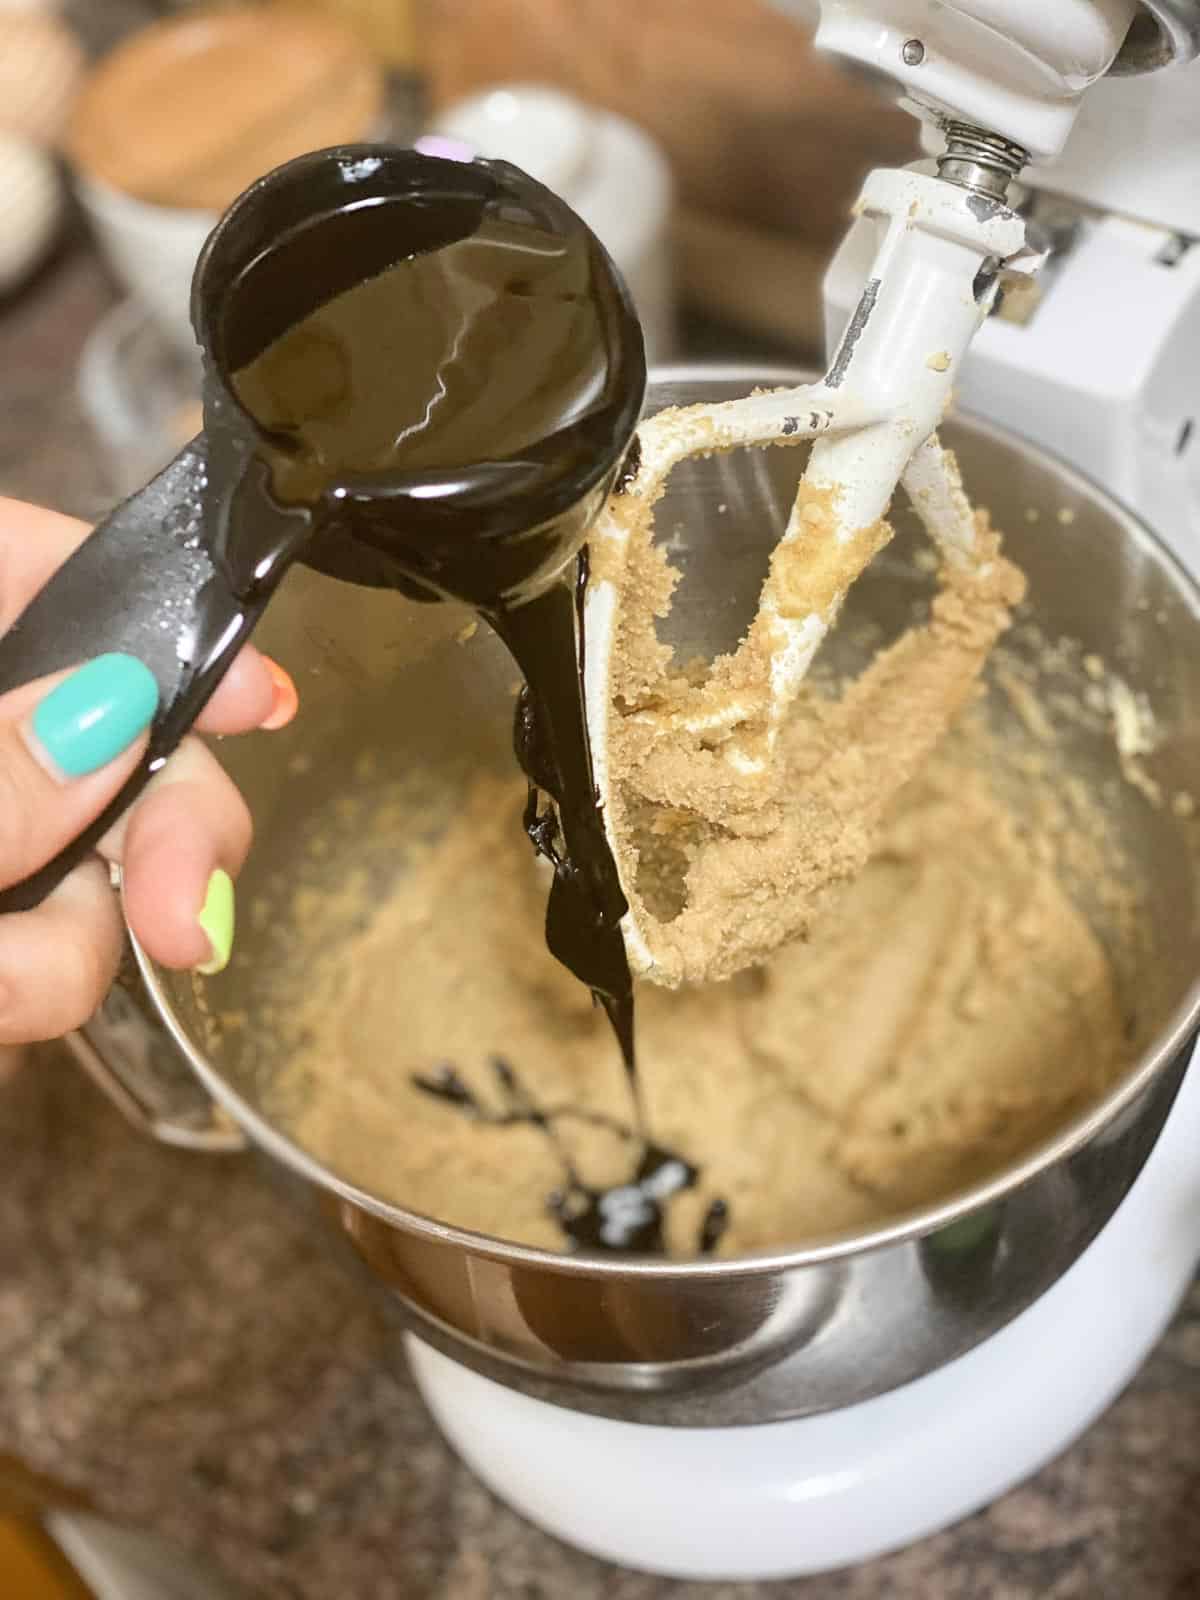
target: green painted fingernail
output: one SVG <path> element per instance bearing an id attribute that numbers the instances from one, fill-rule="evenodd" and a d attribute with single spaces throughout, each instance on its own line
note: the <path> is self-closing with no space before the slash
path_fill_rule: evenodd
<path id="1" fill-rule="evenodd" d="M 233 883 L 228 873 L 221 869 L 215 869 L 209 880 L 205 900 L 197 919 L 210 944 L 212 955 L 207 962 L 198 966 L 196 970 L 203 975 L 214 975 L 226 968 L 231 955 L 235 932 L 235 897 Z"/>
<path id="2" fill-rule="evenodd" d="M 999 1207 L 986 1206 L 947 1225 L 927 1238 L 929 1247 L 939 1254 L 947 1256 L 959 1256 L 974 1250 L 999 1229 Z"/>
<path id="3" fill-rule="evenodd" d="M 158 705 L 158 685 L 152 672 L 134 656 L 112 652 L 92 659 L 48 693 L 34 711 L 31 724 L 34 737 L 57 771 L 69 778 L 80 777 L 101 769 L 130 746 L 151 724 Z"/>

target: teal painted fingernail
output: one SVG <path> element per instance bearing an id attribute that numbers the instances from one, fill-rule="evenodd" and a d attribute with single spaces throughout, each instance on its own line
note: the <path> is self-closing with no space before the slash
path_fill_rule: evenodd
<path id="1" fill-rule="evenodd" d="M 55 769 L 68 778 L 80 777 L 101 769 L 130 746 L 152 722 L 158 703 L 157 679 L 141 661 L 129 654 L 110 653 L 92 659 L 46 695 L 32 716 L 32 733 Z"/>
<path id="2" fill-rule="evenodd" d="M 217 868 L 210 877 L 204 902 L 197 919 L 209 942 L 212 954 L 208 961 L 198 966 L 196 970 L 203 975 L 214 975 L 226 968 L 231 955 L 235 931 L 235 896 L 233 883 L 228 873 Z"/>

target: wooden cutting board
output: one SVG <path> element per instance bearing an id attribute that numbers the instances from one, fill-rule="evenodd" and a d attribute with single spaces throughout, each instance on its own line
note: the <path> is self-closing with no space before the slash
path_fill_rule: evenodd
<path id="1" fill-rule="evenodd" d="M 840 236 L 864 174 L 874 166 L 912 160 L 917 153 L 915 124 L 874 89 L 812 50 L 806 30 L 762 0 L 531 0 L 419 0 L 418 27 L 433 103 L 437 106 L 499 80 L 548 81 L 642 123 L 658 140 L 671 160 L 683 205 L 698 212 L 799 238 L 825 256 Z"/>
<path id="2" fill-rule="evenodd" d="M 680 209 L 673 220 L 672 241 L 677 287 L 682 301 L 720 320 L 777 343 L 791 347 L 798 359 L 820 367 L 824 346 L 821 286 L 827 263 L 826 255 L 793 235 L 750 227 L 744 223 L 691 209 Z"/>

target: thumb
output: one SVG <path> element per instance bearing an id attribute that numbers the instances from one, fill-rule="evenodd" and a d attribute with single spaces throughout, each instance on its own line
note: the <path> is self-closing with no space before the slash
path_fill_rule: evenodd
<path id="1" fill-rule="evenodd" d="M 145 665 L 130 655 L 112 654 L 98 657 L 73 671 L 27 685 L 0 698 L 0 887 L 18 883 L 54 858 L 102 811 L 136 767 L 158 700 L 157 682 Z"/>

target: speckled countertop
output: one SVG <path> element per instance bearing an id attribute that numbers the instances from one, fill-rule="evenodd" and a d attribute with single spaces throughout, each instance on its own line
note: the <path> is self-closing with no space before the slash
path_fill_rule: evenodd
<path id="1" fill-rule="evenodd" d="M 489 1496 L 443 1445 L 409 1382 L 387 1368 L 370 1307 L 252 1162 L 171 1153 L 134 1134 L 59 1052 L 50 1050 L 0 1087 L 0 1446 L 90 1491 L 105 1509 L 206 1551 L 249 1596 L 325 1600 L 692 1600 L 747 1600 L 785 1593 L 805 1600 L 1173 1600 L 1200 1594 L 1200 1294 L 1196 1294 L 1133 1386 L 1095 1429 L 1035 1481 L 949 1532 L 849 1574 L 779 1585 L 696 1586 L 623 1573 L 570 1551 L 528 1526 Z M 0 489 L 88 515 L 103 505 L 108 487 L 72 390 L 81 342 L 112 294 L 92 255 L 78 244 L 21 300 L 0 307 Z"/>

